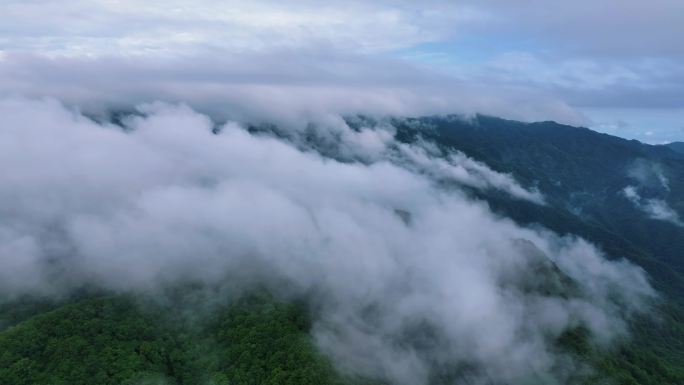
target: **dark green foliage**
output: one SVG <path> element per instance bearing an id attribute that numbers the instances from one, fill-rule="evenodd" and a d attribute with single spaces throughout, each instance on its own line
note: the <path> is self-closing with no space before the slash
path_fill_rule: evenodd
<path id="1" fill-rule="evenodd" d="M 212 331 L 216 333 L 216 341 L 219 347 L 219 375 L 215 376 L 219 384 L 253 385 L 262 384 L 283 385 L 281 384 L 308 385 L 338 383 L 335 373 L 330 363 L 313 349 L 309 337 L 305 334 L 308 329 L 308 322 L 304 312 L 295 305 L 266 301 L 261 296 L 247 298 L 231 309 L 212 326 Z"/>
<path id="2" fill-rule="evenodd" d="M 162 336 L 153 319 L 139 312 L 136 306 L 127 300 L 118 298 L 103 298 L 64 306 L 54 311 L 37 316 L 4 331 L 0 336 L 0 384 L 7 385 L 34 384 L 62 384 L 66 385 L 89 384 L 121 384 L 154 376 L 159 377 L 164 371 L 164 347 L 161 342 Z"/>
<path id="3" fill-rule="evenodd" d="M 589 343 L 587 331 L 581 328 L 569 330 L 557 340 L 559 349 L 571 353 L 579 360 L 590 365 L 593 373 L 584 382 L 589 383 L 604 383 L 620 385 L 630 385 L 637 384 L 641 385 L 684 384 L 684 371 L 680 361 L 674 363 L 671 359 L 681 354 L 681 339 L 681 334 L 675 337 L 679 341 L 673 340 L 672 346 L 657 338 L 662 338 L 662 334 L 653 331 L 659 326 L 676 327 L 663 319 L 664 325 L 655 325 L 650 319 L 635 320 L 635 329 L 634 340 L 626 342 L 611 350 L 604 350 L 594 346 Z M 662 349 L 673 350 L 668 353 Z"/>
<path id="4" fill-rule="evenodd" d="M 25 297 L 0 304 L 0 332 L 16 324 L 37 314 L 41 314 L 59 307 L 61 303 L 43 298 Z"/>
<path id="5" fill-rule="evenodd" d="M 0 385 L 45 384 L 57 385 L 158 384 L 333 384 L 341 382 L 330 363 L 315 350 L 307 334 L 308 323 L 304 312 L 295 305 L 279 303 L 266 295 L 251 297 L 234 305 L 214 310 L 208 322 L 197 324 L 177 315 L 173 308 L 147 304 L 143 307 L 129 298 L 109 297 L 86 300 L 63 306 L 56 310 L 33 317 L 0 333 Z"/>

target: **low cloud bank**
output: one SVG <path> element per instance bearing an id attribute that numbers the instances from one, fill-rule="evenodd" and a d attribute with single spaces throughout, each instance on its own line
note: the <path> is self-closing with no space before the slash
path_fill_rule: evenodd
<path id="1" fill-rule="evenodd" d="M 677 212 L 671 207 L 665 199 L 670 192 L 670 183 L 662 167 L 655 163 L 639 159 L 632 164 L 627 170 L 627 174 L 636 184 L 625 187 L 622 191 L 623 196 L 629 200 L 633 205 L 653 219 L 669 222 L 675 225 L 684 227 L 684 223 Z M 645 190 L 657 195 L 655 196 L 642 196 Z"/>
<path id="2" fill-rule="evenodd" d="M 583 115 L 547 93 L 519 86 L 499 86 L 448 76 L 403 60 L 376 56 L 362 56 L 333 52 L 276 50 L 271 52 L 242 54 L 196 54 L 177 57 L 131 57 L 113 56 L 91 57 L 47 57 L 43 55 L 12 52 L 0 55 L 0 97 L 16 96 L 53 97 L 92 114 L 113 108 L 130 109 L 139 104 L 155 100 L 173 103 L 183 103 L 218 120 L 229 119 L 245 123 L 272 122 L 290 126 L 302 125 L 313 119 L 331 119 L 337 116 L 355 114 L 405 116 L 451 113 L 473 114 L 480 113 L 526 121 L 551 120 L 572 124 L 589 123 Z"/>
<path id="3" fill-rule="evenodd" d="M 627 317 L 643 309 L 654 293 L 641 269 L 622 260 L 609 262 L 593 245 L 574 237 L 560 237 L 548 231 L 524 228 L 493 214 L 485 203 L 470 199 L 460 188 L 443 188 L 435 179 L 453 178 L 456 185 L 500 189 L 518 198 L 543 201 L 543 195 L 520 187 L 514 180 L 460 154 L 437 159 L 426 144 L 396 144 L 389 131 L 380 129 L 351 130 L 338 120 L 330 138 L 349 159 L 333 159 L 312 148 L 267 135 L 256 135 L 232 121 L 217 128 L 213 120 L 184 106 L 153 104 L 140 107 L 141 115 L 122 118 L 122 126 L 95 122 L 53 100 L 2 99 L 0 103 L 0 164 L 6 165 L 0 176 L 0 288 L 3 298 L 26 293 L 49 294 L 85 283 L 114 290 L 147 292 L 179 282 L 197 281 L 212 285 L 227 282 L 257 282 L 287 296 L 307 295 L 318 309 L 313 330 L 317 343 L 343 370 L 387 379 L 396 384 L 425 384 L 437 368 L 452 368 L 473 383 L 510 383 L 521 382 L 566 383 L 580 366 L 554 348 L 554 340 L 568 328 L 585 326 L 595 343 L 606 343 L 625 332 Z"/>

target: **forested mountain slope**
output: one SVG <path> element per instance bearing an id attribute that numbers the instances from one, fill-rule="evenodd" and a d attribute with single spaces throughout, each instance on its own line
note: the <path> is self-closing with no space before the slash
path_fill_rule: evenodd
<path id="1" fill-rule="evenodd" d="M 472 277 L 472 288 L 491 279 L 493 291 L 517 303 L 516 312 L 537 310 L 545 316 L 528 318 L 541 324 L 525 329 L 528 313 L 516 318 L 505 311 L 502 320 L 522 321 L 522 328 L 512 331 L 514 347 L 533 341 L 529 351 L 543 351 L 545 367 L 511 374 L 525 384 L 684 384 L 684 223 L 684 155 L 664 146 L 651 146 L 552 122 L 524 123 L 483 116 L 470 118 L 438 117 L 373 119 L 360 117 L 346 119 L 353 132 L 383 139 L 381 151 L 348 151 L 349 140 L 322 131 L 287 132 L 274 125 L 235 129 L 229 138 L 242 146 L 230 145 L 220 131 L 231 129 L 211 123 L 191 157 L 181 158 L 180 167 L 191 166 L 185 181 L 173 171 L 168 195 L 151 195 L 176 205 L 190 202 L 190 210 L 167 214 L 154 198 L 143 201 L 159 216 L 137 228 L 140 232 L 156 226 L 172 235 L 166 254 L 198 244 L 203 250 L 189 250 L 195 261 L 212 263 L 241 244 L 245 235 L 253 236 L 238 257 L 258 255 L 264 242 L 286 247 L 291 237 L 301 249 L 279 250 L 288 256 L 278 275 L 271 270 L 280 260 L 270 257 L 251 265 L 252 260 L 236 258 L 224 283 L 217 272 L 201 272 L 215 279 L 204 285 L 182 275 L 133 290 L 97 287 L 97 282 L 72 286 L 55 296 L 40 294 L 0 298 L 0 385 L 31 384 L 200 384 L 400 384 L 396 372 L 410 378 L 418 370 L 429 385 L 482 383 L 496 385 L 509 383 L 450 339 L 457 336 L 476 350 L 484 340 L 495 346 L 509 325 L 495 323 L 476 339 L 449 329 L 452 321 L 479 326 L 467 317 L 492 304 L 475 292 L 454 290 L 450 285 L 460 271 L 481 264 L 488 267 Z M 623 310 L 631 299 L 602 287 L 603 280 L 621 277 L 622 257 L 642 267 L 659 294 L 651 299 L 646 313 Z M 497 227 L 487 240 L 496 241 L 499 229 L 519 237 L 501 247 L 480 243 L 463 253 L 465 263 L 441 277 L 453 250 L 452 235 L 467 245 L 470 231 L 488 231 L 471 221 Z M 576 235 L 597 245 L 609 259 L 591 259 L 602 266 L 587 266 L 588 274 L 576 274 L 551 252 L 563 253 Z M 261 209 L 264 201 L 279 210 L 297 213 L 282 197 L 296 189 L 291 182 L 300 182 L 306 194 L 294 195 L 303 201 L 318 192 L 324 209 L 277 221 L 276 209 Z M 266 180 L 249 179 L 238 187 L 263 182 L 267 187 L 256 191 L 258 201 L 241 189 L 240 194 L 210 195 L 239 178 L 245 178 L 243 159 L 268 165 L 253 171 Z M 219 138 L 235 153 L 244 145 L 257 152 L 267 148 L 258 159 L 249 150 L 234 163 L 219 164 L 232 172 L 224 175 L 212 160 L 224 160 L 224 147 L 209 148 L 212 162 L 201 163 L 196 159 Z M 500 185 L 458 184 L 436 171 L 459 153 L 467 155 L 448 167 L 468 167 L 468 175 Z M 419 195 L 405 201 L 369 181 L 381 174 L 392 183 L 408 183 Z M 312 244 L 343 259 L 331 269 L 314 269 L 328 255 L 313 253 L 314 260 L 298 259 Z M 232 223 L 214 209 L 228 200 L 237 197 L 230 214 L 251 203 L 249 214 Z M 423 248 L 415 252 L 410 243 L 382 243 L 388 225 L 391 242 L 402 236 L 420 236 Z M 134 243 L 123 237 L 111 242 L 118 254 L 119 243 L 136 246 L 120 252 L 136 251 L 149 240 L 133 231 Z M 627 331 L 603 344 L 595 330 L 624 326 Z M 144 120 L 146 116 L 120 114 L 105 129 L 127 128 L 127 120 Z M 461 222 L 427 221 L 447 206 L 449 216 L 465 215 Z M 171 143 L 173 161 L 186 142 L 162 136 L 162 147 Z M 304 236 L 288 228 L 314 217 Z M 284 160 L 298 159 L 296 166 L 267 163 L 274 153 Z M 115 217 L 110 233 L 137 223 Z M 442 223 L 462 224 L 461 234 L 443 233 Z M 344 241 L 326 249 L 335 235 L 330 229 L 346 232 Z M 389 359 L 384 366 L 354 356 L 371 352 L 370 357 Z M 296 178 L 303 170 L 319 172 L 314 180 Z M 592 293 L 578 277 L 588 277 L 599 288 Z M 626 291 L 644 283 L 635 280 L 617 285 Z M 345 200 L 348 195 L 359 196 L 364 210 Z M 610 263 L 613 276 L 592 275 Z M 409 260 L 407 265 L 389 263 L 399 254 Z M 450 309 L 451 299 L 464 301 L 468 306 Z M 441 206 L 452 192 L 458 205 Z M 362 241 L 371 251 L 346 248 Z M 197 259 L 196 252 L 209 252 L 214 259 Z M 138 273 L 128 259 L 122 271 Z M 200 240 L 199 244 L 185 243 L 184 234 Z M 576 306 L 579 311 L 563 313 L 561 306 Z M 586 320 L 577 315 L 588 307 L 592 311 Z M 342 204 L 336 208 L 330 201 L 337 193 Z M 354 371 L 360 367 L 374 374 L 368 377 Z M 525 263 L 501 267 L 518 257 Z M 179 261 L 159 259 L 163 268 Z M 147 212 L 132 210 L 132 218 L 138 219 Z M 377 231 L 368 243 L 363 231 Z M 48 267 L 61 267 L 56 259 L 47 260 Z M 235 284 L 236 291 L 213 290 Z M 222 175 L 229 183 L 218 183 L 213 176 Z M 262 282 L 244 284 L 243 276 Z M 221 247 L 203 249 L 204 241 Z M 194 184 L 187 192 L 179 181 Z M 106 232 L 89 234 L 108 240 Z M 387 260 L 372 258 L 387 251 Z M 359 185 L 346 192 L 344 183 Z M 546 229 L 567 237 L 556 239 Z M 155 243 L 158 232 L 146 233 Z M 339 364 L 340 355 L 353 365 Z M 437 203 L 423 203 L 426 194 Z M 379 200 L 381 209 L 366 203 Z M 432 255 L 434 266 L 422 260 Z M 483 262 L 472 257 L 495 257 Z M 338 279 L 346 272 L 354 279 Z M 341 177 L 336 189 L 327 189 Z M 196 266 L 180 264 L 190 272 Z M 128 282 L 126 274 L 115 283 Z M 243 225 L 255 231 L 240 232 Z M 420 160 L 433 162 L 422 168 Z"/>
<path id="2" fill-rule="evenodd" d="M 684 153 L 684 142 L 674 142 L 666 145 L 666 146 L 674 151 L 681 153 Z"/>
<path id="3" fill-rule="evenodd" d="M 600 244 L 616 257 L 625 256 L 646 267 L 657 280 L 680 299 L 684 299 L 681 276 L 684 272 L 684 225 L 668 218 L 657 218 L 629 199 L 624 192 L 630 186 L 639 189 L 642 201 L 654 200 L 668 206 L 676 213 L 684 213 L 684 155 L 662 146 L 653 146 L 598 133 L 585 128 L 572 127 L 551 122 L 525 123 L 483 116 L 470 119 L 431 117 L 396 121 L 397 138 L 409 142 L 419 137 L 433 139 L 446 151 L 455 149 L 484 162 L 496 170 L 509 173 L 530 186 L 538 188 L 546 197 L 548 205 L 543 207 L 503 198 L 493 193 L 485 196 L 493 206 L 507 215 L 527 223 L 538 223 L 559 232 L 581 235 Z"/>

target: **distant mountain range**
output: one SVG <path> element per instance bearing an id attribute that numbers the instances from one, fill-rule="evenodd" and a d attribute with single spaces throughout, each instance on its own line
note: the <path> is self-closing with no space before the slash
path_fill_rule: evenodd
<path id="1" fill-rule="evenodd" d="M 673 142 L 666 145 L 666 146 L 674 151 L 678 152 L 679 153 L 683 153 L 684 155 L 684 142 Z"/>

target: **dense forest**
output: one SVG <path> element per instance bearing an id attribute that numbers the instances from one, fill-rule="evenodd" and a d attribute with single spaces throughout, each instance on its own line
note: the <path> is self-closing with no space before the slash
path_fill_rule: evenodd
<path id="1" fill-rule="evenodd" d="M 161 304 L 120 295 L 92 295 L 60 304 L 47 303 L 27 309 L 27 302 L 16 302 L 2 308 L 5 326 L 0 335 L 0 385 L 43 384 L 68 385 L 113 384 L 215 385 L 294 384 L 376 385 L 384 383 L 381 379 L 369 380 L 342 374 L 316 348 L 309 334 L 310 314 L 302 304 L 282 303 L 262 290 L 227 304 L 201 310 L 187 303 Z M 684 382 L 684 372 L 679 365 L 684 344 L 681 320 L 674 318 L 681 314 L 677 309 L 668 315 L 663 327 L 647 320 L 634 322 L 634 338 L 608 350 L 592 345 L 582 329 L 569 330 L 557 342 L 557 348 L 572 355 L 594 369 L 576 374 L 577 383 L 652 384 L 679 384 Z M 434 376 L 435 383 L 459 378 L 456 371 L 446 377 Z"/>
<path id="2" fill-rule="evenodd" d="M 94 384 L 245 384 L 337 384 L 343 382 L 329 361 L 318 352 L 307 334 L 309 320 L 301 306 L 279 302 L 264 293 L 247 296 L 234 303 L 211 310 L 206 318 L 191 317 L 185 309 L 141 301 L 125 296 L 98 296 L 64 304 L 55 309 L 30 316 L 26 313 L 19 314 L 8 307 L 3 308 L 3 315 L 12 317 L 13 326 L 7 326 L 0 334 L 0 385 L 41 384 L 87 385 Z M 43 310 L 51 305 L 44 304 Z"/>

